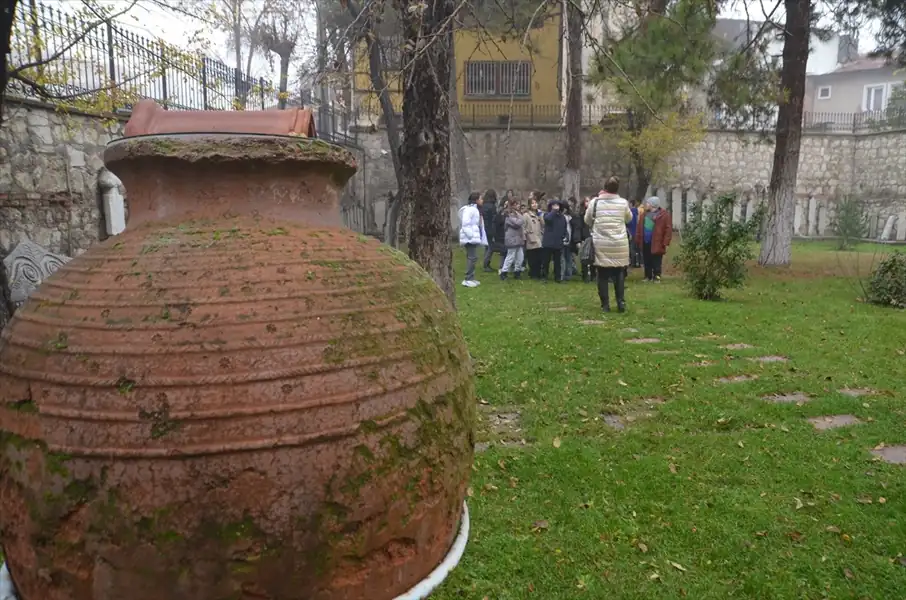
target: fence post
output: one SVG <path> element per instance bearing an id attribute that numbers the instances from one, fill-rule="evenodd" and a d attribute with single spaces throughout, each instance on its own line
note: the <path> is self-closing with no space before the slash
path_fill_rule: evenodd
<path id="1" fill-rule="evenodd" d="M 263 77 L 259 77 L 259 84 L 261 107 L 262 111 L 266 109 L 265 102 L 265 96 L 264 81 Z"/>
<path id="2" fill-rule="evenodd" d="M 167 77 L 166 58 L 166 47 L 162 39 L 159 43 L 160 47 L 161 72 L 162 88 L 162 94 L 163 106 L 165 110 L 169 110 L 169 98 Z"/>
<path id="3" fill-rule="evenodd" d="M 476 123 L 476 107 L 473 103 L 472 108 L 472 126 L 475 127 Z"/>
<path id="4" fill-rule="evenodd" d="M 852 133 L 856 133 L 857 129 L 857 125 L 858 113 L 853 113 L 852 124 Z"/>
<path id="5" fill-rule="evenodd" d="M 202 91 L 203 109 L 207 111 L 209 107 L 208 102 L 208 92 L 207 69 L 207 59 L 204 55 L 201 58 L 201 73 Z"/>
<path id="6" fill-rule="evenodd" d="M 247 98 L 244 98 L 241 87 L 242 87 L 241 79 L 242 75 L 239 65 L 233 69 L 234 83 L 234 95 L 237 102 L 243 103 L 243 101 L 247 102 Z"/>
<path id="7" fill-rule="evenodd" d="M 109 19 L 106 23 L 108 62 L 108 72 L 111 86 L 116 83 L 116 73 L 115 58 L 114 45 L 113 28 Z M 115 106 L 110 107 L 114 110 L 118 107 Z"/>
<path id="8" fill-rule="evenodd" d="M 534 103 L 530 103 L 530 126 L 534 127 Z"/>

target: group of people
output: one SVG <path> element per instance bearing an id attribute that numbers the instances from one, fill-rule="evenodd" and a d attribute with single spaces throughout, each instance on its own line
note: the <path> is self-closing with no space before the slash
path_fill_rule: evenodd
<path id="1" fill-rule="evenodd" d="M 552 198 L 546 204 L 546 210 L 541 209 L 545 192 L 532 192 L 526 205 L 509 189 L 500 203 L 494 190 L 471 194 L 467 204 L 460 208 L 459 242 L 466 249 L 467 265 L 462 285 L 471 289 L 481 284 L 475 277 L 479 248 L 484 248 L 483 265 L 485 272 L 494 272 L 491 263 L 495 254 L 500 255 L 499 278 L 505 281 L 510 275 L 519 280 L 527 269 L 529 279 L 547 282 L 552 271 L 555 283 L 561 283 L 580 273 L 584 282 L 596 281 L 602 310 L 611 311 L 609 288 L 613 284 L 618 311 L 626 311 L 625 283 L 629 267 L 644 267 L 645 281 L 658 282 L 661 278 L 663 258 L 672 239 L 672 217 L 661 205 L 658 197 L 650 197 L 639 208 L 619 195 L 619 178 L 609 177 L 597 197 L 585 197 L 580 206 L 574 197 L 565 202 Z M 581 268 L 575 267 L 577 257 Z"/>

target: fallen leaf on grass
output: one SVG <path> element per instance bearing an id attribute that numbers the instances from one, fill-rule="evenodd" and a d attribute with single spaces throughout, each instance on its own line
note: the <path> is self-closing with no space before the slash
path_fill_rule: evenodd
<path id="1" fill-rule="evenodd" d="M 670 561 L 668 561 L 671 566 L 678 570 L 682 572 L 686 572 L 687 570 L 685 567 L 680 564 L 676 562 Z"/>
<path id="2" fill-rule="evenodd" d="M 826 526 L 826 531 L 831 533 L 835 533 L 837 534 L 841 533 L 841 531 L 838 527 L 830 525 L 832 526 Z"/>
<path id="3" fill-rule="evenodd" d="M 880 504 L 885 504 L 887 500 L 886 499 L 885 497 L 879 497 L 878 502 Z"/>
<path id="4" fill-rule="evenodd" d="M 795 507 L 797 511 L 798 510 L 804 507 L 804 505 L 802 501 L 798 498 L 794 498 L 796 505 Z"/>
<path id="5" fill-rule="evenodd" d="M 552 443 L 554 448 L 560 448 L 561 444 L 561 441 L 559 437 L 555 437 Z"/>
<path id="6" fill-rule="evenodd" d="M 467 488 L 467 496 L 469 497 L 473 497 L 474 495 L 474 491 L 472 487 L 468 487 L 470 488 Z"/>
<path id="7" fill-rule="evenodd" d="M 853 542 L 851 536 L 845 533 L 841 535 L 841 540 L 845 542 L 845 543 L 849 543 Z"/>
<path id="8" fill-rule="evenodd" d="M 801 532 L 795 531 L 791 531 L 793 532 L 788 532 L 786 535 L 792 542 L 797 543 L 802 539 L 803 534 Z"/>
<path id="9" fill-rule="evenodd" d="M 740 448 L 744 448 L 745 446 L 743 441 L 741 439 L 737 444 Z"/>
<path id="10" fill-rule="evenodd" d="M 549 529 L 549 522 L 546 520 L 540 520 L 533 523 L 532 528 L 533 532 L 538 532 L 543 531 Z"/>
<path id="11" fill-rule="evenodd" d="M 647 545 L 641 542 L 637 543 L 637 548 L 643 553 L 647 553 L 648 549 Z"/>
<path id="12" fill-rule="evenodd" d="M 901 566 L 906 567 L 906 557 L 899 556 L 901 557 L 897 557 L 897 561 Z"/>
<path id="13" fill-rule="evenodd" d="M 621 380 L 618 380 L 618 384 L 625 387 L 628 387 L 628 384 L 625 382 Z"/>
<path id="14" fill-rule="evenodd" d="M 755 532 L 755 536 L 760 537 L 767 537 L 767 532 L 765 531 L 757 531 L 759 532 Z"/>
<path id="15" fill-rule="evenodd" d="M 873 502 L 872 498 L 868 496 L 862 496 L 857 499 L 857 502 L 861 504 L 872 504 Z"/>
<path id="16" fill-rule="evenodd" d="M 660 577 L 659 573 L 655 572 L 654 572 L 649 575 L 649 580 L 656 580 L 660 579 Z"/>
<path id="17" fill-rule="evenodd" d="M 518 478 L 512 477 L 510 477 L 509 482 L 509 486 L 512 488 L 516 488 L 518 484 Z"/>
<path id="18" fill-rule="evenodd" d="M 485 484 L 484 489 L 487 491 L 496 491 L 499 489 L 494 484 L 489 483 Z"/>
<path id="19" fill-rule="evenodd" d="M 844 568 L 843 570 L 844 576 L 848 579 L 852 580 L 856 578 L 853 572 L 848 568 Z"/>
<path id="20" fill-rule="evenodd" d="M 676 474 L 677 472 L 677 468 L 675 464 L 671 463 L 669 465 L 669 469 L 671 473 Z"/>

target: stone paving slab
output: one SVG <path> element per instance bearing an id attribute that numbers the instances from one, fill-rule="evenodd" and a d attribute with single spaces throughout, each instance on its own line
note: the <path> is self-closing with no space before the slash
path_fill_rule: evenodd
<path id="1" fill-rule="evenodd" d="M 862 424 L 863 422 L 853 415 L 845 414 L 840 415 L 831 415 L 815 417 L 807 419 L 817 430 L 821 431 L 843 427 Z"/>
<path id="2" fill-rule="evenodd" d="M 656 344 L 662 341 L 658 338 L 633 338 L 631 339 L 627 339 L 625 343 L 636 344 Z"/>
<path id="3" fill-rule="evenodd" d="M 873 395 L 877 392 L 869 388 L 843 388 L 838 391 L 842 394 L 850 397 L 857 398 L 865 396 Z"/>
<path id="4" fill-rule="evenodd" d="M 777 363 L 788 362 L 788 358 L 783 356 L 775 355 L 769 355 L 765 356 L 755 357 L 750 357 L 748 360 L 761 363 Z"/>
<path id="5" fill-rule="evenodd" d="M 602 325 L 606 324 L 606 321 L 598 320 L 583 320 L 579 322 L 582 325 L 589 326 Z"/>
<path id="6" fill-rule="evenodd" d="M 751 349 L 755 347 L 745 343 L 732 343 L 734 344 L 729 344 L 721 346 L 723 348 L 729 350 L 736 350 Z"/>
<path id="7" fill-rule="evenodd" d="M 763 400 L 775 403 L 804 403 L 810 401 L 810 396 L 801 392 L 794 392 L 790 393 L 781 393 L 763 396 L 762 399 Z"/>
<path id="8" fill-rule="evenodd" d="M 906 464 L 906 445 L 895 445 L 876 448 L 871 451 L 871 453 L 880 458 L 885 462 L 892 464 Z"/>
<path id="9" fill-rule="evenodd" d="M 730 383 L 739 383 L 753 381 L 758 379 L 758 375 L 733 375 L 735 376 L 722 377 L 716 380 L 719 383 L 727 384 Z"/>

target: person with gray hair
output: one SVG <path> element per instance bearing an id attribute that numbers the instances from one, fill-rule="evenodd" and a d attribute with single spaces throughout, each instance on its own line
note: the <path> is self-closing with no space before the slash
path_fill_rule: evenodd
<path id="1" fill-rule="evenodd" d="M 672 239 L 672 218 L 669 212 L 660 207 L 660 199 L 654 195 L 646 200 L 644 214 L 639 219 L 635 239 L 637 246 L 642 252 L 645 275 L 645 279 L 650 282 L 657 282 L 661 280 L 663 258 Z"/>

